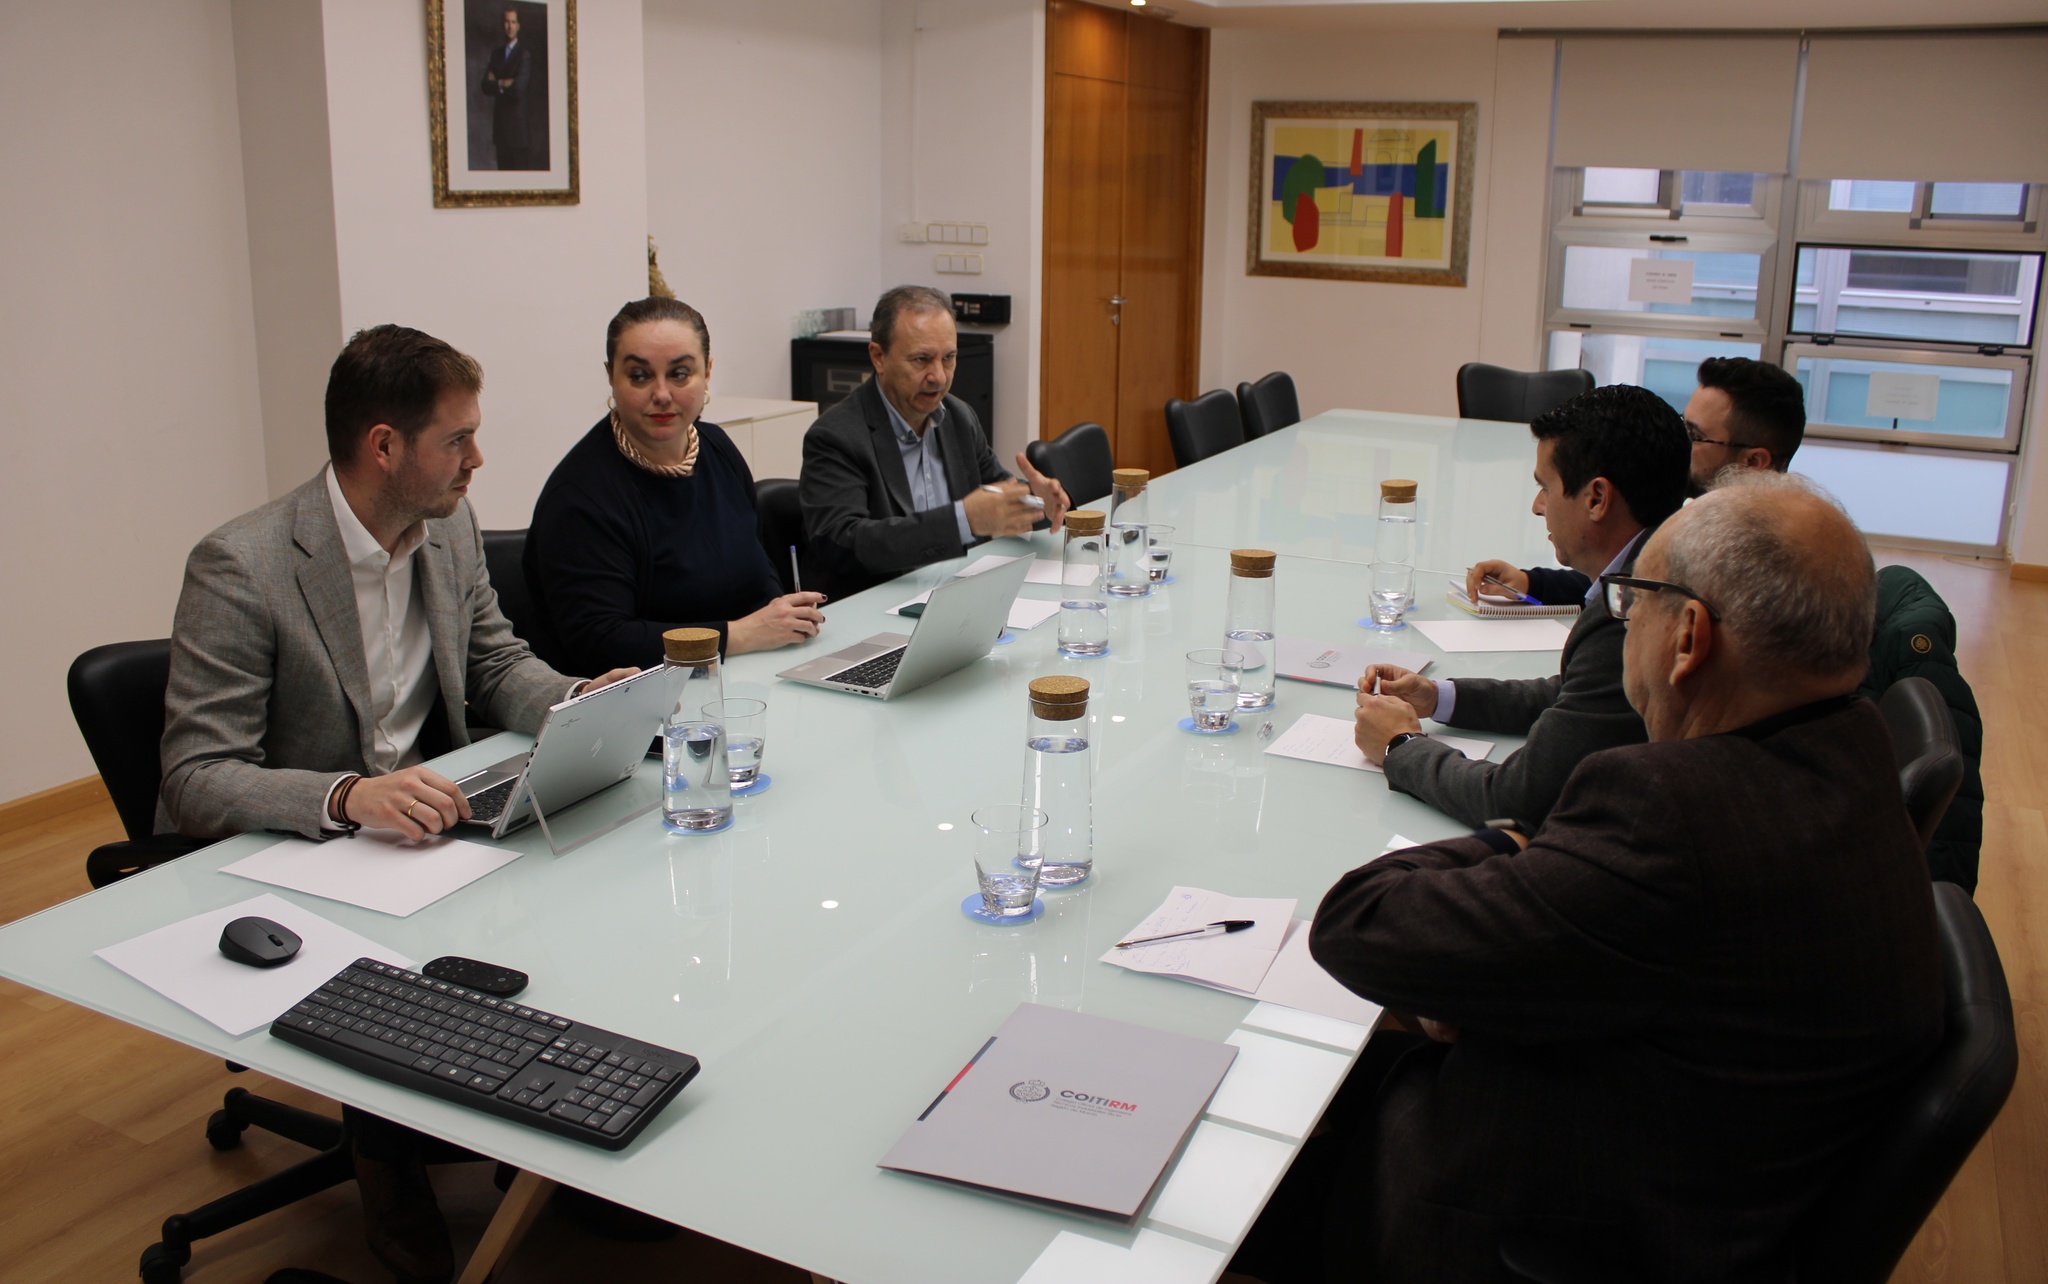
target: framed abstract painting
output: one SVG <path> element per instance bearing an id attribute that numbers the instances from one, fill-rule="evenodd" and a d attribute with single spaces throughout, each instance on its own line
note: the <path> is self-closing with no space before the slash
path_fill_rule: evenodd
<path id="1" fill-rule="evenodd" d="M 429 106 L 435 207 L 570 205 L 579 203 L 576 17 L 575 0 L 427 0 Z"/>
<path id="2" fill-rule="evenodd" d="M 1454 286 L 1466 285 L 1470 233 L 1477 111 L 1475 103 L 1254 102 L 1247 266 L 1248 274 Z"/>

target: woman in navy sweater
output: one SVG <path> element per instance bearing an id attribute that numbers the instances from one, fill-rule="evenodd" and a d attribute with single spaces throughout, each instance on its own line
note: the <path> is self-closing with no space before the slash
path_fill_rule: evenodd
<path id="1" fill-rule="evenodd" d="M 716 628 L 727 655 L 781 647 L 816 635 L 823 621 L 818 593 L 781 594 L 777 574 L 758 538 L 754 483 L 746 462 L 722 428 L 697 420 L 706 403 L 711 365 L 707 326 L 698 311 L 674 299 L 648 298 L 624 306 L 607 327 L 605 363 L 614 407 L 558 463 L 538 498 L 524 553 L 524 574 L 537 611 L 535 651 L 552 664 L 577 672 L 661 664 L 663 631 L 688 626 Z"/>

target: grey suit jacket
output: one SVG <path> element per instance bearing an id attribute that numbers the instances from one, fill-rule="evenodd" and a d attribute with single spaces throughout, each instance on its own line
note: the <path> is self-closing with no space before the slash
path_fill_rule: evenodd
<path id="1" fill-rule="evenodd" d="M 1558 675 L 1526 680 L 1458 679 L 1450 725 L 1463 729 L 1527 735 L 1527 743 L 1499 763 L 1471 760 L 1438 740 L 1427 738 L 1406 742 L 1385 760 L 1385 774 L 1391 787 L 1417 797 L 1463 823 L 1476 826 L 1495 818 L 1514 818 L 1530 833 L 1550 813 L 1572 772 L 1585 757 L 1600 750 L 1646 742 L 1644 723 L 1628 703 L 1621 680 L 1625 626 L 1609 617 L 1598 597 L 1578 615 L 1563 647 Z M 1646 531 L 1620 570 L 1627 574 L 1647 537 Z"/>
<path id="2" fill-rule="evenodd" d="M 963 554 L 957 521 L 950 505 L 918 513 L 912 508 L 909 481 L 880 390 L 872 378 L 820 417 L 805 434 L 800 496 L 813 560 L 825 574 L 824 592 L 839 598 L 926 564 Z M 1010 478 L 997 461 L 976 415 L 964 401 L 948 395 L 940 442 L 951 499 L 962 499 L 977 485 Z"/>
<path id="3" fill-rule="evenodd" d="M 207 839 L 264 828 L 320 838 L 323 803 L 334 780 L 347 773 L 371 774 L 371 696 L 350 570 L 323 475 L 210 533 L 190 554 L 175 617 L 162 754 L 164 774 L 156 827 Z M 512 632 L 489 581 L 476 519 L 465 502 L 451 518 L 430 521 L 415 563 L 451 745 L 467 745 L 466 703 L 493 725 L 532 733 L 571 682 L 538 660 Z"/>

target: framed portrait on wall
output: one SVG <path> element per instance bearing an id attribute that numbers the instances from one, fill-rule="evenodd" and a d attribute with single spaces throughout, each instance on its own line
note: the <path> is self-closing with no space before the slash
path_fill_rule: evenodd
<path id="1" fill-rule="evenodd" d="M 576 20 L 575 0 L 427 0 L 430 127 L 435 207 L 456 207 L 576 204 L 579 200 Z"/>
<path id="2" fill-rule="evenodd" d="M 1477 109 L 1475 103 L 1254 102 L 1247 266 L 1248 274 L 1457 286 L 1467 283 Z"/>

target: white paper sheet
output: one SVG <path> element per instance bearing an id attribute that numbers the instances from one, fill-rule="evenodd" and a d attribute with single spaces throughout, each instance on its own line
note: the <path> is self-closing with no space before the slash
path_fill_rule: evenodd
<path id="1" fill-rule="evenodd" d="M 1017 1284 L 1206 1284 L 1220 1272 L 1225 1262 L 1223 1253 L 1159 1231 L 1139 1230 L 1128 1247 L 1061 1230 L 1020 1279 Z"/>
<path id="2" fill-rule="evenodd" d="M 1354 688 L 1368 664 L 1389 664 L 1420 673 L 1434 662 L 1434 657 L 1424 653 L 1356 646 L 1340 647 L 1316 640 L 1281 635 L 1274 640 L 1278 676 L 1294 680 Z"/>
<path id="3" fill-rule="evenodd" d="M 1892 371 L 1873 371 L 1869 374 L 1865 411 L 1868 417 L 1919 420 L 1932 420 L 1937 417 L 1940 380 L 1939 375 Z"/>
<path id="4" fill-rule="evenodd" d="M 1266 748 L 1265 753 L 1382 774 L 1384 769 L 1371 763 L 1355 744 L 1355 723 L 1351 720 L 1306 713 Z M 1485 760 L 1495 747 L 1494 743 L 1430 732 L 1430 737 L 1448 745 L 1474 760 Z"/>
<path id="5" fill-rule="evenodd" d="M 413 970 L 417 961 L 341 927 L 268 892 L 244 902 L 203 913 L 95 952 L 100 958 L 236 1038 L 263 1027 L 358 958 L 368 957 Z M 265 969 L 232 962 L 219 952 L 218 942 L 226 923 L 245 916 L 266 917 L 302 936 L 301 951 L 288 963 Z"/>
<path id="6" fill-rule="evenodd" d="M 1056 586 L 1062 585 L 1062 562 L 1035 559 L 1027 571 L 1026 583 Z M 1076 566 L 1067 571 L 1065 583 L 1085 585 L 1092 582 L 1098 572 L 1086 566 Z"/>
<path id="7" fill-rule="evenodd" d="M 1445 652 L 1555 651 L 1561 649 L 1569 634 L 1569 628 L 1555 619 L 1461 619 L 1457 620 L 1415 620 L 1411 625 Z"/>
<path id="8" fill-rule="evenodd" d="M 1237 898 L 1201 889 L 1175 886 L 1162 905 L 1124 935 L 1123 940 L 1183 931 L 1224 920 L 1251 919 L 1256 926 L 1237 932 L 1119 949 L 1112 945 L 1101 961 L 1133 970 L 1188 979 L 1247 995 L 1255 993 L 1281 948 L 1298 902 L 1293 898 Z"/>
<path id="9" fill-rule="evenodd" d="M 1059 602 L 1024 598 L 1020 596 L 1012 602 L 1006 620 L 1006 628 L 1015 631 L 1025 631 L 1036 628 L 1057 614 L 1059 610 Z M 957 572 L 957 576 L 977 575 L 1018 559 L 1000 555 L 984 555 Z M 1057 583 L 1059 562 L 1034 562 L 1027 575 L 1027 582 Z M 901 615 L 904 607 L 929 603 L 930 590 L 888 609 L 887 614 Z M 1040 567 L 1051 567 L 1051 578 L 1040 581 L 1033 579 Z"/>
<path id="10" fill-rule="evenodd" d="M 1631 261 L 1627 298 L 1630 302 L 1653 303 L 1688 303 L 1692 301 L 1695 273 L 1694 261 L 1682 259 L 1676 260 L 1639 258 Z"/>
<path id="11" fill-rule="evenodd" d="M 1380 1016 L 1381 1006 L 1354 994 L 1332 978 L 1312 957 L 1308 948 L 1309 920 L 1296 920 L 1290 927 L 1283 947 L 1256 992 L 1257 999 L 1368 1027 Z"/>
<path id="12" fill-rule="evenodd" d="M 293 837 L 222 868 L 223 872 L 404 918 L 517 859 L 521 853 L 441 835 L 416 844 L 405 841 L 396 831 L 364 829 L 353 839 L 339 839 L 321 844 Z"/>

